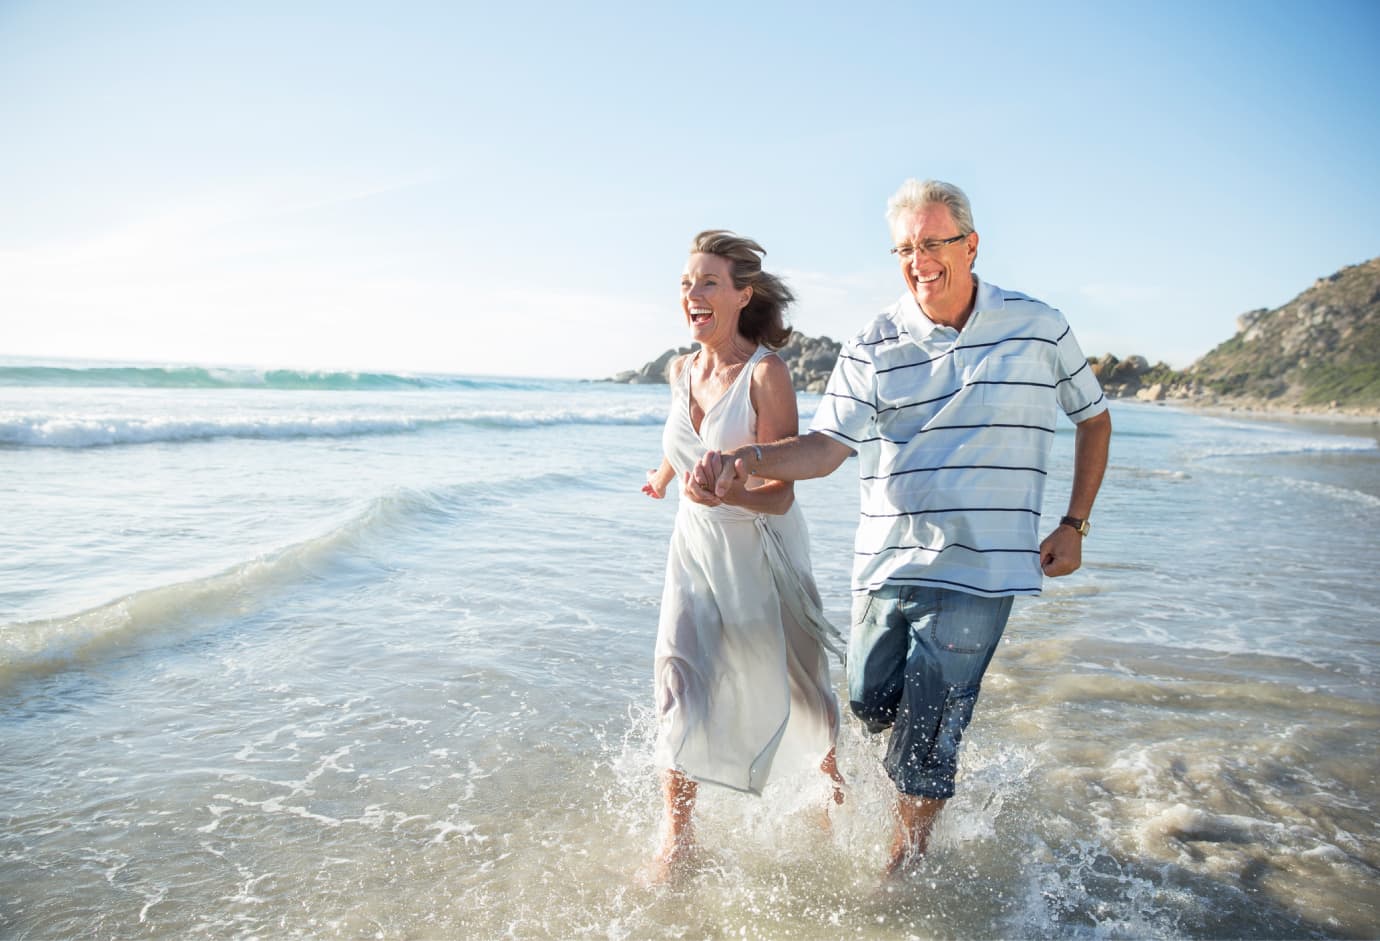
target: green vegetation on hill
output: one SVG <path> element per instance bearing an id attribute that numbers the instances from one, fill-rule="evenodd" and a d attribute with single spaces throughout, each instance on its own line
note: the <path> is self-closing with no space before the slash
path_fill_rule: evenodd
<path id="1" fill-rule="evenodd" d="M 1319 281 L 1290 302 L 1273 311 L 1257 310 L 1239 317 L 1237 334 L 1204 356 L 1186 372 L 1204 388 L 1221 396 L 1276 400 L 1289 404 L 1367 406 L 1380 405 L 1380 258 L 1343 269 Z"/>
<path id="2" fill-rule="evenodd" d="M 1380 262 L 1378 258 L 1339 271 L 1317 282 L 1290 302 L 1274 310 L 1259 309 L 1242 315 L 1237 321 L 1238 332 L 1182 372 L 1161 363 L 1152 367 L 1137 355 L 1122 361 L 1111 355 L 1090 361 L 1109 395 L 1150 399 L 1211 399 L 1278 406 L 1380 408 Z"/>

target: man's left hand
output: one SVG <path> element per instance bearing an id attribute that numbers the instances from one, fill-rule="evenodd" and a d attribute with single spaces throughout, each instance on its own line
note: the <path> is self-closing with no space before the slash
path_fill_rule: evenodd
<path id="1" fill-rule="evenodd" d="M 1072 527 L 1060 524 L 1041 542 L 1040 551 L 1041 565 L 1044 575 L 1051 577 L 1064 576 L 1077 570 L 1081 565 L 1082 536 Z"/>

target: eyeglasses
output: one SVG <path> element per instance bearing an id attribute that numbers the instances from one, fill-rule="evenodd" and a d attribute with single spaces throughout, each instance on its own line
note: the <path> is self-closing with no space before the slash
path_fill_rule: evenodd
<path id="1" fill-rule="evenodd" d="M 959 241 L 967 237 L 965 233 L 948 238 L 942 239 L 927 239 L 915 245 L 903 245 L 894 247 L 889 251 L 903 260 L 910 260 L 917 252 L 928 255 L 933 255 L 942 247 Z"/>

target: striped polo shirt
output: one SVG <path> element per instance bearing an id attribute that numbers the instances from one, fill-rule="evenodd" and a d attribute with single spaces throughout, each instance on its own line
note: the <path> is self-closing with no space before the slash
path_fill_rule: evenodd
<path id="1" fill-rule="evenodd" d="M 1076 424 L 1108 408 L 1099 384 L 1062 313 L 1037 300 L 975 279 L 976 297 L 973 312 L 961 332 L 929 321 L 909 292 L 844 345 L 810 429 L 841 441 L 858 454 L 862 513 L 855 541 L 854 591 L 871 591 L 888 584 L 942 587 L 987 596 L 1039 594 L 1042 576 L 1039 558 L 1041 504 L 1059 408 Z"/>

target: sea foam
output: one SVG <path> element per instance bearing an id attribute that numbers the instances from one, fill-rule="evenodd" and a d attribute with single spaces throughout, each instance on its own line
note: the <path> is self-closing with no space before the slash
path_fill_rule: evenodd
<path id="1" fill-rule="evenodd" d="M 71 448 L 195 441 L 222 438 L 268 439 L 330 438 L 411 433 L 434 427 L 465 424 L 498 428 L 526 428 L 551 425 L 653 425 L 665 420 L 664 408 L 617 406 L 606 408 L 571 408 L 495 410 L 476 409 L 438 414 L 396 415 L 329 414 L 250 417 L 225 415 L 202 417 L 128 416 L 100 417 L 0 414 L 0 446 Z"/>

